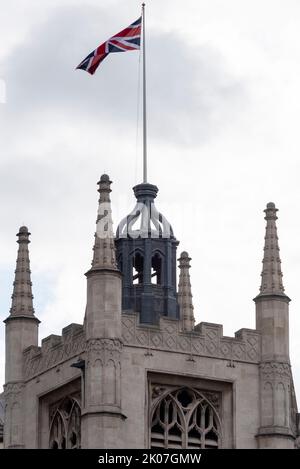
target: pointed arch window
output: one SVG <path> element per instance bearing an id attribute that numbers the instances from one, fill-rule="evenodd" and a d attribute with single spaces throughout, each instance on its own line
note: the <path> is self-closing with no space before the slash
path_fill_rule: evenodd
<path id="1" fill-rule="evenodd" d="M 151 283 L 158 285 L 161 285 L 162 283 L 162 261 L 161 256 L 157 253 L 156 252 L 152 258 L 151 271 Z"/>
<path id="2" fill-rule="evenodd" d="M 221 432 L 220 427 L 220 420 L 216 410 L 206 397 L 197 390 L 190 388 L 182 388 L 165 393 L 160 399 L 154 401 L 150 416 L 151 426 L 151 448 L 212 448 L 216 449 L 220 447 Z"/>
<path id="3" fill-rule="evenodd" d="M 132 275 L 133 283 L 134 285 L 143 283 L 144 260 L 143 256 L 138 252 L 134 254 L 132 262 L 132 269 L 133 267 Z"/>
<path id="4" fill-rule="evenodd" d="M 81 410 L 78 401 L 70 396 L 61 401 L 52 414 L 52 418 L 50 424 L 50 440 L 49 445 L 50 449 L 76 449 L 80 448 L 81 432 Z"/>

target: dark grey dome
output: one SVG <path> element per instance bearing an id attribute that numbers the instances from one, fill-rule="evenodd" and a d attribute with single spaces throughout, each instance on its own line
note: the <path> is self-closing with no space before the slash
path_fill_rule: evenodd
<path id="1" fill-rule="evenodd" d="M 174 238 L 173 230 L 167 219 L 159 212 L 155 206 L 154 201 L 157 195 L 158 190 L 157 186 L 147 183 L 137 185 L 133 188 L 137 201 L 136 205 L 130 214 L 128 215 L 119 223 L 116 234 L 116 238 L 149 238 Z"/>

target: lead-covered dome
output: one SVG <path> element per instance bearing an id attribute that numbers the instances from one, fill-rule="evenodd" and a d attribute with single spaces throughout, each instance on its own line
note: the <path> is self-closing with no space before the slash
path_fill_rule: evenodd
<path id="1" fill-rule="evenodd" d="M 174 238 L 173 230 L 167 219 L 159 212 L 155 206 L 154 201 L 157 195 L 158 190 L 157 186 L 147 183 L 142 183 L 133 188 L 137 202 L 132 212 L 128 215 L 119 223 L 116 234 L 116 238 L 134 238 Z"/>

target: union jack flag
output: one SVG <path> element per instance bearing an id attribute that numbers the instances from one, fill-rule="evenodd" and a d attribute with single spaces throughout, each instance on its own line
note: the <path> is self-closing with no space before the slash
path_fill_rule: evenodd
<path id="1" fill-rule="evenodd" d="M 115 35 L 102 44 L 98 47 L 85 58 L 76 68 L 84 70 L 93 75 L 100 64 L 106 57 L 110 53 L 118 52 L 122 52 L 140 49 L 141 29 L 142 17 L 141 17 L 126 28 Z"/>

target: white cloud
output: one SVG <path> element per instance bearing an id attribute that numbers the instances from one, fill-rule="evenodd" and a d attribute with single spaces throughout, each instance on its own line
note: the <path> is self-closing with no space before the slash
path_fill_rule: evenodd
<path id="1" fill-rule="evenodd" d="M 181 2 L 154 0 L 147 5 L 149 113 L 149 180 L 160 188 L 157 205 L 172 223 L 176 235 L 181 242 L 180 249 L 189 251 L 192 258 L 192 283 L 197 320 L 224 323 L 224 334 L 232 334 L 241 327 L 255 327 L 253 297 L 258 293 L 264 232 L 263 208 L 272 199 L 280 208 L 278 226 L 286 292 L 291 298 L 291 356 L 298 396 L 300 392 L 299 291 L 300 264 L 298 208 L 299 194 L 299 156 L 298 119 L 300 102 L 299 79 L 299 3 L 291 0 L 284 4 L 278 1 L 213 1 L 204 3 L 190 0 L 188 9 Z M 114 182 L 112 195 L 115 226 L 134 204 L 131 187 L 141 179 L 140 140 L 136 146 L 136 93 L 138 56 L 133 53 L 108 58 L 94 77 L 74 69 L 78 62 L 99 43 L 135 18 L 140 2 L 88 2 L 67 0 L 43 2 L 43 8 L 35 1 L 21 2 L 13 0 L 0 21 L 1 28 L 5 21 L 0 52 L 0 75 L 7 84 L 7 104 L 0 106 L 1 199 L 6 201 L 0 208 L 0 256 L 3 269 L 12 275 L 16 253 L 14 237 L 17 227 L 26 223 L 32 233 L 31 255 L 35 296 L 39 309 L 36 314 L 43 319 L 42 335 L 58 331 L 61 327 L 84 318 L 85 280 L 83 276 L 90 264 L 97 205 L 96 183 L 102 171 L 109 173 Z M 0 295 L 2 318 L 6 317 L 10 292 L 7 283 Z M 21 6 L 25 20 L 16 20 L 12 7 Z M 44 279 L 50 286 L 44 291 L 38 278 Z"/>

